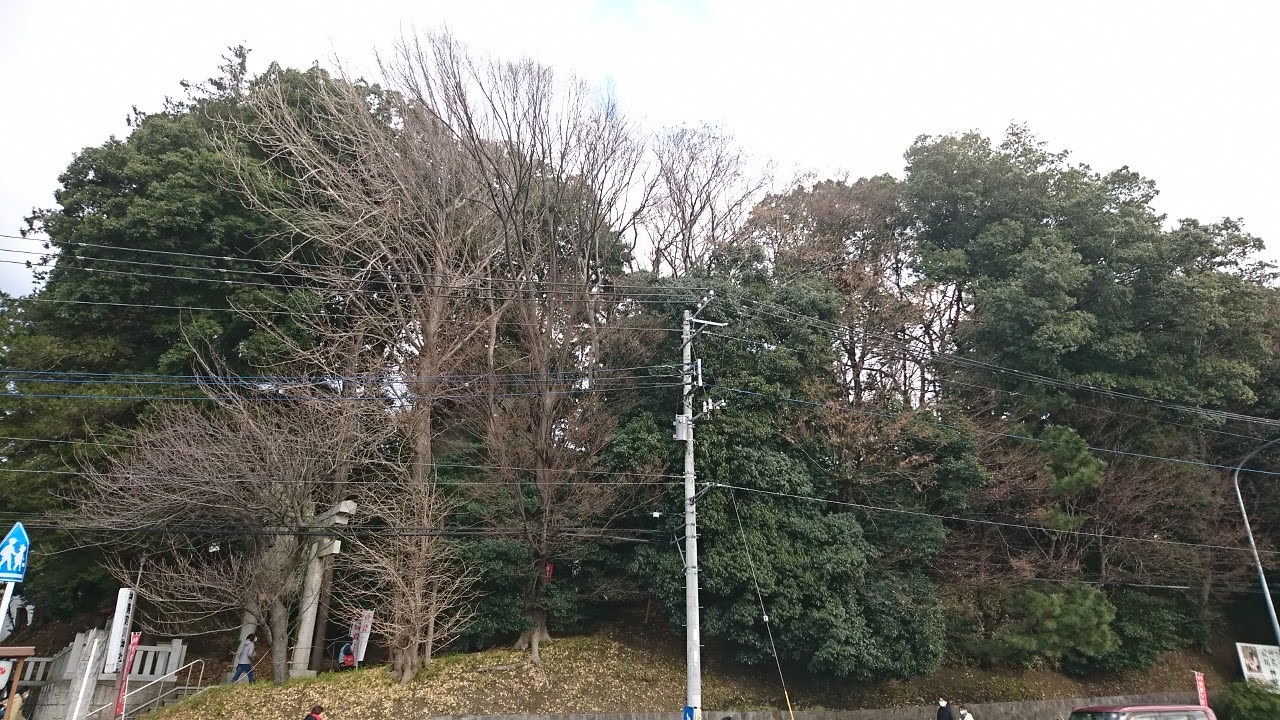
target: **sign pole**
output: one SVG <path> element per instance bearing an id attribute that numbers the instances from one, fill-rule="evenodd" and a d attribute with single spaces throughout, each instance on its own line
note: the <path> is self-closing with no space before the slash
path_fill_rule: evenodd
<path id="1" fill-rule="evenodd" d="M 15 582 L 6 582 L 3 594 L 3 599 L 0 603 L 0 631 L 8 624 L 8 613 L 14 590 Z"/>

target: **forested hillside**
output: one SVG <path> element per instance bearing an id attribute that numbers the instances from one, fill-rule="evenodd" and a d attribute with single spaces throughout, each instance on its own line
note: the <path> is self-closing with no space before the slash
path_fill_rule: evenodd
<path id="1" fill-rule="evenodd" d="M 684 620 L 682 449 L 670 430 L 681 400 L 682 314 L 697 307 L 708 324 L 694 339 L 697 407 L 723 406 L 697 419 L 702 632 L 733 660 L 841 682 L 920 677 L 950 660 L 1002 667 L 1055 667 L 1077 675 L 1148 668 L 1162 651 L 1206 644 L 1225 633 L 1224 608 L 1261 604 L 1229 473 L 1244 455 L 1276 435 L 1279 294 L 1242 220 L 1166 219 L 1151 208 L 1157 185 L 1130 168 L 1098 172 L 1014 125 L 1002 139 L 964 132 L 921 137 L 905 151 L 902 175 L 769 184 L 724 131 L 701 126 L 647 131 L 598 90 L 535 63 L 481 60 L 447 36 L 429 36 L 387 58 L 378 82 L 274 66 L 253 78 L 238 48 L 221 74 L 155 114 L 136 113 L 129 136 L 83 150 L 66 170 L 53 204 L 30 217 L 25 233 L 48 241 L 39 291 L 1 302 L 0 505 L 7 520 L 23 519 L 39 543 L 26 588 L 43 610 L 56 616 L 104 606 L 143 566 L 141 619 L 152 631 L 185 634 L 255 622 L 283 681 L 310 545 L 331 505 L 356 502 L 339 556 L 326 558 L 321 612 L 339 626 L 367 607 L 396 679 L 409 680 L 441 651 L 516 644 L 538 662 L 541 643 L 641 607 L 679 628 Z M 1245 495 L 1270 564 L 1280 505 L 1262 475 L 1245 475 Z"/>

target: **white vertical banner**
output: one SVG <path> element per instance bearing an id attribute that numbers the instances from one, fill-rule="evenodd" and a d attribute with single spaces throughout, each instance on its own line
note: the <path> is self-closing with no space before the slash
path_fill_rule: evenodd
<path id="1" fill-rule="evenodd" d="M 110 674 L 116 673 L 124 662 L 129 629 L 125 627 L 130 615 L 130 607 L 133 601 L 133 590 L 128 588 L 121 588 L 118 593 L 116 606 L 106 648 L 106 660 L 103 673 Z"/>
<path id="2" fill-rule="evenodd" d="M 374 611 L 370 609 L 361 611 L 351 628 L 351 636 L 357 662 L 363 662 L 368 641 L 371 633 Z"/>

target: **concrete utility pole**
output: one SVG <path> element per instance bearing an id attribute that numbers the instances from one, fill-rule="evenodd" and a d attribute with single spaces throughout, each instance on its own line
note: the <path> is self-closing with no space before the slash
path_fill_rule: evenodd
<path id="1" fill-rule="evenodd" d="M 702 386 L 701 367 L 695 365 L 692 355 L 692 342 L 695 335 L 694 324 L 721 326 L 726 324 L 700 320 L 695 317 L 711 300 L 709 296 L 700 302 L 694 312 L 684 310 L 682 328 L 682 398 L 681 413 L 676 416 L 674 439 L 685 442 L 684 471 L 686 614 L 686 641 L 687 687 L 684 720 L 701 720 L 700 610 L 699 597 L 696 505 L 697 500 L 693 426 L 695 418 L 693 414 L 693 396 L 695 384 Z"/>
<path id="2" fill-rule="evenodd" d="M 1264 596 L 1265 602 L 1278 646 L 1280 643 L 1280 623 L 1277 619 L 1276 609 L 1273 603 L 1265 573 L 1255 541 L 1247 511 L 1240 488 L 1239 475 L 1245 464 L 1258 454 L 1275 443 L 1280 442 L 1280 438 L 1276 438 L 1260 446 L 1251 452 L 1242 459 L 1233 472 L 1232 479 L 1245 527 L 1249 544 L 1252 552 Z"/>

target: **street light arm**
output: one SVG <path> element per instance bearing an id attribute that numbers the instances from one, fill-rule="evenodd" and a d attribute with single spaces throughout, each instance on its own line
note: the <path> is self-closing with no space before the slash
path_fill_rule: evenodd
<path id="1" fill-rule="evenodd" d="M 1233 472 L 1232 478 L 1233 484 L 1246 530 L 1247 537 L 1254 559 L 1277 644 L 1280 645 L 1280 622 L 1277 618 L 1276 610 L 1270 592 L 1264 569 L 1258 551 L 1239 483 L 1239 476 L 1241 471 L 1248 462 L 1264 450 L 1273 445 L 1280 442 L 1280 436 L 1254 449 L 1242 459 Z"/>
<path id="2" fill-rule="evenodd" d="M 1277 437 L 1256 448 L 1247 454 L 1240 462 L 1234 470 L 1234 475 L 1238 477 L 1238 475 L 1245 465 L 1252 459 L 1266 449 L 1277 443 L 1280 443 L 1280 437 Z"/>

